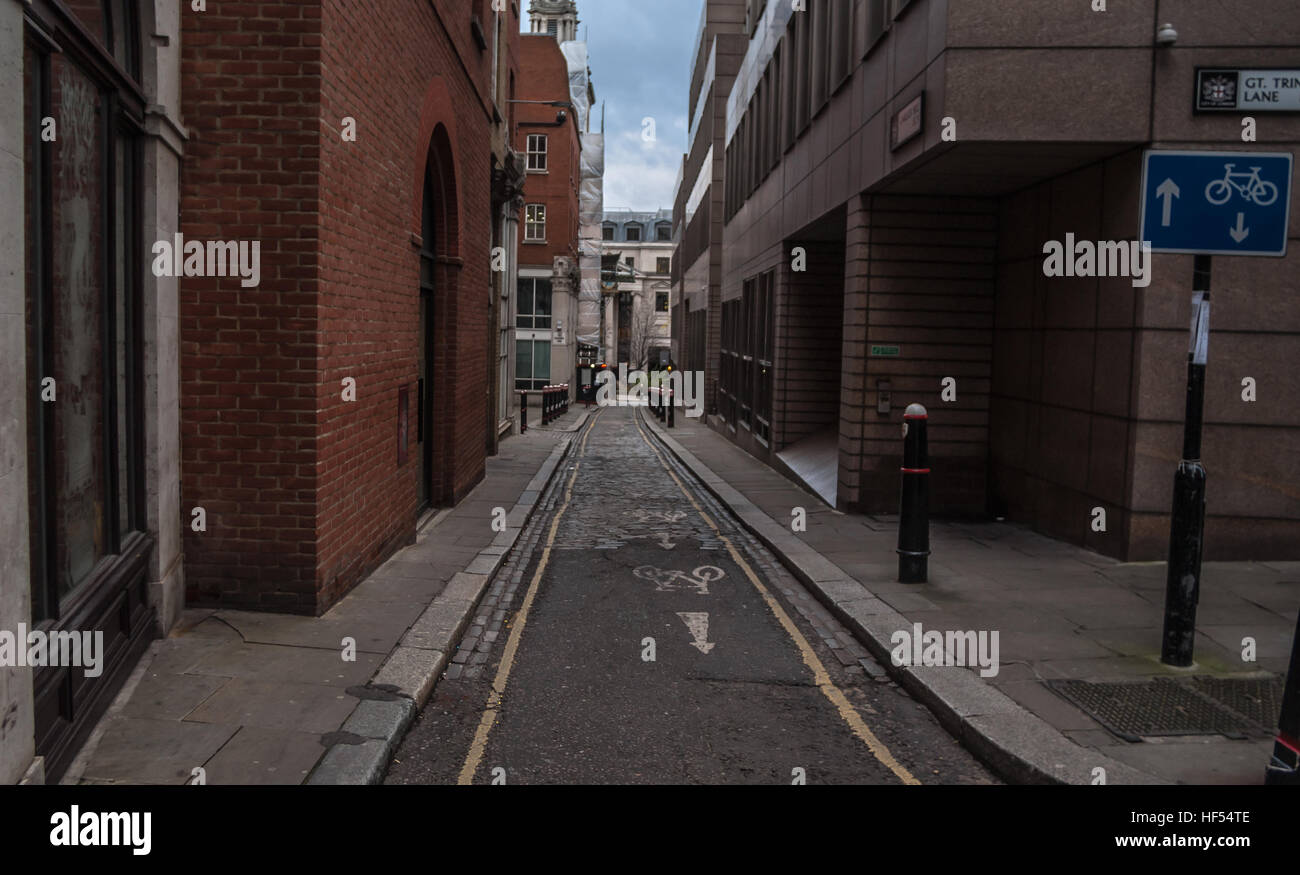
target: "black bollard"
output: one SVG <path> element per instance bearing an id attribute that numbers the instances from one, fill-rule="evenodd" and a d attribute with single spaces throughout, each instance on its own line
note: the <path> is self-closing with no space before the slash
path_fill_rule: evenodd
<path id="1" fill-rule="evenodd" d="M 901 469 L 901 502 L 897 553 L 899 557 L 899 581 L 905 583 L 926 583 L 928 578 L 929 533 L 928 528 L 928 480 L 930 472 L 928 457 L 927 432 L 928 413 L 921 404 L 910 404 L 904 413 L 904 442 L 903 465 Z"/>
<path id="2" fill-rule="evenodd" d="M 518 392 L 521 404 L 520 426 L 520 434 L 527 433 L 527 409 L 528 399 L 526 391 L 520 390 Z"/>
<path id="3" fill-rule="evenodd" d="M 675 392 L 670 388 L 668 397 L 667 416 L 667 427 L 671 429 L 675 424 L 674 420 Z"/>
<path id="4" fill-rule="evenodd" d="M 1278 732 L 1271 761 L 1266 771 L 1265 783 L 1271 785 L 1300 786 L 1300 617 L 1297 624 L 1278 726 Z"/>

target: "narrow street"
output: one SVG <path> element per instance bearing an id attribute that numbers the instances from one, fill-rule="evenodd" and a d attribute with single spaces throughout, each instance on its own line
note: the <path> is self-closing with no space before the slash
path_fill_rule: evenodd
<path id="1" fill-rule="evenodd" d="M 886 679 L 861 646 L 659 446 L 631 407 L 597 411 L 574 437 L 577 445 L 486 597 L 432 696 L 397 751 L 385 781 L 391 784 L 464 783 L 553 784 L 561 783 L 832 784 L 993 783 L 992 776 L 937 723 L 930 712 Z"/>

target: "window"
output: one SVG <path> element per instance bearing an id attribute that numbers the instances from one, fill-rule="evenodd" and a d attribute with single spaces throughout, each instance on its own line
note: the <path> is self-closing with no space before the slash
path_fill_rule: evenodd
<path id="1" fill-rule="evenodd" d="M 552 281 L 548 278 L 521 277 L 518 282 L 518 301 L 516 321 L 516 327 L 520 329 L 550 329 L 552 317 Z"/>
<path id="2" fill-rule="evenodd" d="M 867 0 L 864 17 L 865 31 L 864 53 L 869 52 L 885 33 L 888 27 L 888 6 L 892 0 Z"/>
<path id="3" fill-rule="evenodd" d="M 516 345 L 516 389 L 535 390 L 544 388 L 551 384 L 550 364 L 551 342 L 548 338 L 544 340 L 517 340 Z"/>
<path id="4" fill-rule="evenodd" d="M 661 257 L 656 259 L 656 273 L 661 274 L 669 274 L 671 271 L 671 259 L 669 258 Z"/>
<path id="5" fill-rule="evenodd" d="M 757 286 L 754 379 L 754 395 L 753 400 L 754 416 L 753 431 L 756 438 L 765 444 L 770 442 L 772 412 L 774 343 L 774 295 L 775 273 L 771 271 L 761 276 Z"/>
<path id="6" fill-rule="evenodd" d="M 546 23 L 546 31 L 549 36 L 557 36 L 558 32 L 558 20 L 554 19 L 549 19 Z"/>
<path id="7" fill-rule="evenodd" d="M 737 347 L 739 333 L 740 300 L 723 301 L 721 318 L 720 371 L 718 384 L 719 404 L 719 416 L 735 431 L 737 415 L 737 379 L 740 373 L 739 353 Z"/>
<path id="8" fill-rule="evenodd" d="M 655 306 L 656 312 L 669 312 L 669 293 L 665 292 L 657 292 L 656 297 Z"/>
<path id="9" fill-rule="evenodd" d="M 638 225 L 626 225 L 626 240 L 630 242 L 637 242 L 641 240 L 641 227 Z"/>
<path id="10" fill-rule="evenodd" d="M 26 296 L 28 372 L 37 378 L 54 377 L 56 391 L 50 403 L 29 392 L 28 431 L 32 549 L 31 581 L 33 621 L 60 620 L 70 595 L 127 562 L 126 542 L 146 529 L 143 511 L 143 472 L 138 455 L 142 435 L 140 302 L 141 249 L 139 121 L 145 109 L 130 92 L 138 86 L 105 67 L 110 57 L 134 74 L 137 62 L 130 6 L 107 3 L 97 35 L 102 41 L 84 61 L 73 52 L 44 52 L 45 45 L 29 42 L 25 58 L 28 267 Z M 41 141 L 42 117 L 93 119 L 95 124 L 59 125 L 58 149 Z"/>
<path id="11" fill-rule="evenodd" d="M 832 9 L 830 59 L 829 87 L 832 92 L 840 87 L 852 71 L 849 62 L 852 49 L 853 29 L 852 25 L 853 9 L 851 4 L 833 4 Z"/>
<path id="12" fill-rule="evenodd" d="M 607 225 L 602 228 L 602 239 L 606 241 L 613 241 L 615 238 L 615 227 Z"/>
<path id="13" fill-rule="evenodd" d="M 810 48 L 810 36 L 813 30 L 807 16 L 794 16 L 791 22 L 797 22 L 797 60 L 795 64 L 797 70 L 795 96 L 795 123 L 794 128 L 796 139 L 806 128 L 810 120 L 810 91 L 812 77 L 809 70 Z"/>
<path id="14" fill-rule="evenodd" d="M 829 76 L 831 65 L 829 50 L 831 33 L 830 28 L 831 8 L 826 4 L 814 4 L 810 10 L 811 19 L 810 54 L 811 91 L 810 96 L 810 117 L 815 117 L 829 99 Z"/>
<path id="15" fill-rule="evenodd" d="M 529 242 L 546 242 L 546 206 L 541 204 L 530 204 L 526 206 L 525 240 Z"/>
<path id="16" fill-rule="evenodd" d="M 634 268 L 634 256 L 627 256 L 624 260 L 626 267 L 630 268 Z"/>
<path id="17" fill-rule="evenodd" d="M 547 153 L 548 139 L 546 135 L 536 134 L 530 134 L 527 138 L 527 170 L 533 172 L 547 172 Z"/>
<path id="18" fill-rule="evenodd" d="M 672 238 L 671 225 L 667 223 L 660 223 L 656 228 L 656 240 L 660 242 L 670 242 Z"/>
<path id="19" fill-rule="evenodd" d="M 30 572 L 13 586 L 30 586 L 30 625 L 51 635 L 81 631 L 102 633 L 103 674 L 90 678 L 83 668 L 37 665 L 31 673 L 36 755 L 46 757 L 46 776 L 56 782 L 77 749 L 72 741 L 94 713 L 93 703 L 120 681 L 154 627 L 146 577 L 154 548 L 146 513 L 143 299 L 152 239 L 145 236 L 143 205 L 151 192 L 141 147 L 148 98 L 142 83 L 135 2 L 110 0 L 97 3 L 25 4 L 26 39 L 12 65 L 22 76 L 22 114 L 4 120 L 22 132 L 23 163 L 24 207 L 26 265 L 5 265 L 5 274 L 23 277 L 24 343 L 28 383 L 25 445 L 7 431 L 2 440 L 6 465 L 17 452 L 27 452 L 27 494 L 2 496 L 11 512 L 19 501 L 28 502 Z M 43 142 L 43 118 L 57 118 L 57 142 Z M 50 400 L 42 400 L 45 378 L 54 379 Z M 57 23 L 54 14 L 75 18 L 80 27 Z"/>

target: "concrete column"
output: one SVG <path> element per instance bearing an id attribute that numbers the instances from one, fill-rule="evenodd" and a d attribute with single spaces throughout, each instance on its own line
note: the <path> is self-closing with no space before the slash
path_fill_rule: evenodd
<path id="1" fill-rule="evenodd" d="M 144 374 L 146 513 L 148 529 L 156 535 L 158 544 L 149 566 L 150 597 L 156 609 L 161 633 L 165 634 L 178 622 L 185 603 L 181 545 L 181 526 L 188 513 L 180 504 L 178 279 L 155 276 L 147 269 L 143 273 Z M 179 174 L 185 136 L 180 118 L 180 13 L 177 4 L 158 0 L 142 5 L 142 76 L 148 100 L 142 181 L 144 188 L 143 238 L 147 247 L 157 240 L 171 240 L 179 230 Z"/>
<path id="2" fill-rule="evenodd" d="M 22 3 L 0 0 L 0 117 L 7 122 L 0 126 L 0 198 L 7 207 L 0 211 L 0 495 L 5 496 L 0 502 L 0 629 L 16 633 L 18 624 L 31 622 L 27 458 L 27 402 L 30 392 L 39 389 L 39 376 L 26 374 L 26 350 L 24 274 L 27 246 L 25 236 L 23 86 L 24 49 Z M 35 751 L 32 676 L 31 668 L 0 668 L 0 783 L 17 784 L 33 765 Z"/>

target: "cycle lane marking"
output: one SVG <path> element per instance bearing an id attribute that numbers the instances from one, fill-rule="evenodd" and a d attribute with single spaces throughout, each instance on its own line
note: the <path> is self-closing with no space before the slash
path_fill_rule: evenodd
<path id="1" fill-rule="evenodd" d="M 852 731 L 868 748 L 874 757 L 905 784 L 914 785 L 922 784 L 893 755 L 888 748 L 872 731 L 841 690 L 835 685 L 817 654 L 779 602 L 761 581 L 754 570 L 716 523 L 705 511 L 667 463 L 663 456 L 646 435 L 634 410 L 634 421 L 640 436 L 699 515 L 726 547 L 729 554 L 758 592 L 797 647 L 805 663 L 813 673 L 816 686 L 836 708 L 842 718 Z"/>

